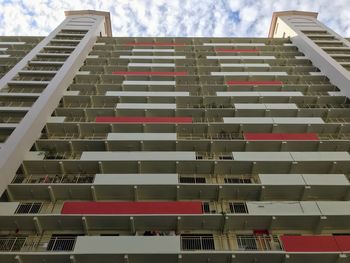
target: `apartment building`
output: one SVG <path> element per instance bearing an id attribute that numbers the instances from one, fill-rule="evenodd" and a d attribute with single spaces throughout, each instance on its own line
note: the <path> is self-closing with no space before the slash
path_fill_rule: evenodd
<path id="1" fill-rule="evenodd" d="M 350 101 L 350 42 L 317 20 L 317 13 L 294 11 L 273 13 L 269 36 L 265 38 L 204 38 L 112 37 L 110 14 L 105 11 L 66 11 L 66 18 L 48 37 L 0 37 L 0 192 L 0 263 L 60 262 L 85 263 L 99 262 L 258 263 L 303 262 L 336 263 L 349 262 L 350 246 Z"/>

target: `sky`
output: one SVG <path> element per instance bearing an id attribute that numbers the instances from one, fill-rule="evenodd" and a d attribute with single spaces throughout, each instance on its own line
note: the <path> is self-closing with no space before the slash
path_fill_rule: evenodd
<path id="1" fill-rule="evenodd" d="M 0 35 L 48 35 L 64 18 L 64 10 L 92 9 L 111 12 L 113 36 L 152 36 L 156 37 L 183 36 L 242 37 L 248 36 L 255 37 L 267 37 L 273 11 L 293 10 L 314 11 L 319 13 L 319 20 L 345 37 L 350 37 L 350 0 L 213 0 L 93 0 L 0 0 Z"/>

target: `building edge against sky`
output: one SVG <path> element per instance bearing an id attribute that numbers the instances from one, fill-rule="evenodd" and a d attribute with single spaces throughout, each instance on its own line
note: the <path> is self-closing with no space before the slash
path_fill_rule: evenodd
<path id="1" fill-rule="evenodd" d="M 268 38 L 160 38 L 112 38 L 109 13 L 88 10 L 66 12 L 66 19 L 46 38 L 16 37 L 0 37 L 0 60 L 2 77 L 0 81 L 0 190 L 3 194 L 0 203 L 0 262 L 7 262 L 122 262 L 321 262 L 350 262 L 350 154 L 350 103 L 350 42 L 317 20 L 317 13 L 294 11 L 274 12 Z"/>

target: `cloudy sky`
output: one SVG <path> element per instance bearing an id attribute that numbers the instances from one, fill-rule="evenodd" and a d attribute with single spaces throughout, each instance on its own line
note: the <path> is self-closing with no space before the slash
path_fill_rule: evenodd
<path id="1" fill-rule="evenodd" d="M 337 32 L 344 36 L 350 37 L 350 0 L 128 0 L 21 0 L 0 0 L 0 35 L 46 35 L 56 27 L 64 18 L 64 10 L 94 9 L 111 12 L 113 32 L 113 36 L 229 36 L 267 36 L 272 12 L 292 9 L 298 10 L 319 12 L 319 19 Z"/>

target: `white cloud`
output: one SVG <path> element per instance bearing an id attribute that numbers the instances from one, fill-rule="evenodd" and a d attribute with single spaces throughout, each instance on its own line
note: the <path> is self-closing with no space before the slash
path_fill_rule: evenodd
<path id="1" fill-rule="evenodd" d="M 46 35 L 56 27 L 64 18 L 64 10 L 93 9 L 111 12 L 113 31 L 113 36 L 211 36 L 215 37 L 224 36 L 253 36 L 258 37 L 267 36 L 272 12 L 286 10 L 319 11 L 319 19 L 334 30 L 344 36 L 350 36 L 350 9 L 349 0 L 333 0 L 330 5 L 330 0 L 296 0 L 292 1 L 284 0 L 173 0 L 102 0 L 98 1 L 88 0 L 0 0 L 0 35 Z"/>

